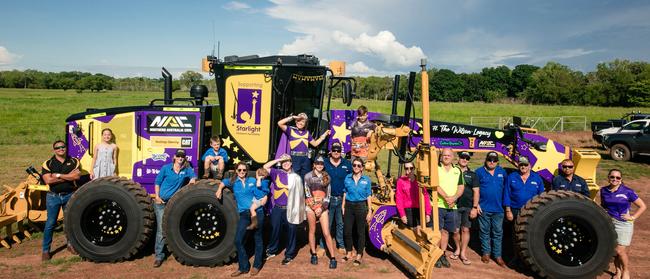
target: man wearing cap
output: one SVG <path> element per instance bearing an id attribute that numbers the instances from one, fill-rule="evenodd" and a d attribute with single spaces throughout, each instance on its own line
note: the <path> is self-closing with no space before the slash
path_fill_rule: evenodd
<path id="1" fill-rule="evenodd" d="M 453 165 L 454 153 L 450 148 L 443 148 L 441 154 L 441 163 L 438 167 L 439 185 L 437 188 L 437 197 L 438 211 L 441 234 L 440 248 L 443 250 L 443 254 L 439 259 L 435 266 L 439 268 L 440 266 L 449 267 L 451 266 L 444 253 L 446 251 L 450 234 L 458 233 L 459 227 L 459 218 L 456 204 L 458 199 L 464 192 L 464 184 L 462 171 Z M 433 194 L 432 199 L 436 196 Z"/>
<path id="2" fill-rule="evenodd" d="M 53 233 L 58 217 L 60 211 L 65 209 L 66 205 L 72 194 L 77 188 L 76 182 L 80 177 L 80 163 L 78 159 L 67 155 L 65 142 L 58 140 L 53 143 L 53 156 L 42 164 L 43 181 L 50 186 L 46 196 L 46 201 L 47 217 L 43 232 L 42 251 L 42 261 L 47 261 L 51 259 L 50 248 L 52 241 Z M 73 254 L 77 254 L 68 242 L 67 249 Z"/>
<path id="3" fill-rule="evenodd" d="M 293 163 L 293 171 L 297 173 L 302 179 L 307 172 L 311 171 L 311 163 L 309 157 L 309 145 L 316 147 L 330 134 L 330 130 L 328 130 L 319 137 L 318 139 L 314 140 L 310 132 L 306 129 L 308 117 L 305 113 L 301 113 L 296 116 L 292 115 L 278 121 L 278 125 L 288 138 L 290 153 Z M 295 127 L 286 124 L 292 120 L 295 120 Z"/>
<path id="4" fill-rule="evenodd" d="M 272 197 L 273 207 L 271 210 L 271 223 L 272 229 L 268 247 L 266 253 L 266 260 L 275 257 L 279 250 L 280 236 L 284 228 L 286 243 L 285 255 L 281 265 L 287 265 L 294 259 L 297 254 L 297 244 L 296 238 L 297 226 L 306 219 L 306 208 L 304 190 L 301 177 L 292 170 L 292 157 L 284 153 L 280 158 L 268 162 L 262 167 L 269 172 L 272 183 Z M 273 168 L 277 163 L 281 163 L 281 169 Z"/>
<path id="5" fill-rule="evenodd" d="M 157 176 L 155 182 L 155 188 L 154 211 L 156 218 L 157 227 L 155 245 L 155 258 L 154 267 L 159 268 L 165 258 L 164 250 L 164 243 L 162 227 L 165 205 L 175 193 L 179 191 L 182 186 L 189 184 L 194 184 L 197 177 L 193 169 L 187 161 L 184 149 L 178 149 L 173 158 L 173 162 L 163 166 Z"/>
<path id="6" fill-rule="evenodd" d="M 459 216 L 460 216 L 460 232 L 454 233 L 453 237 L 456 244 L 456 251 L 450 256 L 453 260 L 459 258 L 463 264 L 468 265 L 472 263 L 468 258 L 466 253 L 470 239 L 470 230 L 472 222 L 471 220 L 477 217 L 478 206 L 479 202 L 479 181 L 475 172 L 468 168 L 471 157 L 469 152 L 464 151 L 459 153 L 458 165 L 463 173 L 464 185 L 464 190 L 457 203 Z"/>
<path id="7" fill-rule="evenodd" d="M 345 186 L 344 185 L 345 177 L 352 172 L 352 167 L 350 161 L 342 157 L 342 147 L 340 143 L 333 143 L 330 152 L 329 158 L 325 160 L 325 171 L 330 175 L 330 189 L 331 193 L 329 205 L 329 216 L 330 230 L 336 241 L 337 248 L 340 254 L 345 254 L 345 247 L 343 233 L 344 227 L 342 209 L 342 199 Z M 325 246 L 321 240 L 321 247 Z"/>
<path id="8" fill-rule="evenodd" d="M 491 151 L 486 156 L 484 166 L 480 167 L 475 171 L 480 182 L 478 214 L 482 252 L 481 262 L 485 263 L 489 263 L 491 254 L 495 259 L 496 263 L 501 267 L 505 267 L 506 265 L 502 258 L 503 219 L 504 218 L 503 201 L 503 196 L 507 174 L 505 170 L 498 165 L 499 158 L 497 152 Z"/>
<path id="9" fill-rule="evenodd" d="M 560 174 L 554 177 L 551 186 L 552 184 L 551 190 L 565 190 L 580 193 L 588 197 L 590 196 L 588 186 L 585 180 L 581 177 L 575 174 L 574 175 L 575 167 L 574 162 L 570 159 L 566 159 L 561 162 L 560 166 L 561 166 Z"/>

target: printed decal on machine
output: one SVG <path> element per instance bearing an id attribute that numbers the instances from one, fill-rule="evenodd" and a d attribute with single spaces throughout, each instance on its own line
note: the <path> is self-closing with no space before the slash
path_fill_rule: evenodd
<path id="1" fill-rule="evenodd" d="M 236 129 L 236 133 L 241 134 L 248 134 L 259 135 L 261 132 L 261 108 L 262 104 L 261 99 L 261 89 L 238 88 L 237 93 L 237 112 L 236 122 L 237 124 Z"/>
<path id="2" fill-rule="evenodd" d="M 192 137 L 174 137 L 154 136 L 150 137 L 152 147 L 169 148 L 192 148 Z"/>
<path id="3" fill-rule="evenodd" d="M 494 141 L 489 141 L 483 140 L 479 142 L 478 147 L 481 148 L 494 148 L 496 145 Z"/>
<path id="4" fill-rule="evenodd" d="M 442 139 L 438 142 L 440 146 L 449 147 L 463 146 L 464 144 L 462 140 L 458 139 Z"/>
<path id="5" fill-rule="evenodd" d="M 195 130 L 196 116 L 194 115 L 163 114 L 151 114 L 147 116 L 147 124 L 149 133 L 172 133 L 177 134 L 181 133 L 185 134 L 193 134 Z"/>
<path id="6" fill-rule="evenodd" d="M 469 136 L 481 138 L 490 138 L 492 135 L 492 131 L 485 129 L 480 129 L 480 128 L 461 125 L 441 124 L 433 124 L 431 127 L 431 131 L 433 135 L 440 136 Z"/>

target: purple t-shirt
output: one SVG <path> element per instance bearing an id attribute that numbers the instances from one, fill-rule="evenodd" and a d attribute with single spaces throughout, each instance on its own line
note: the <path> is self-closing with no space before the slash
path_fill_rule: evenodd
<path id="1" fill-rule="evenodd" d="M 286 206 L 288 199 L 288 173 L 280 169 L 272 168 L 270 172 L 270 177 L 272 182 L 271 193 L 272 191 L 273 204 L 279 206 Z"/>
<path id="2" fill-rule="evenodd" d="M 607 213 L 612 217 L 618 220 L 623 221 L 627 221 L 621 217 L 622 214 L 629 213 L 630 208 L 630 204 L 638 199 L 638 195 L 631 189 L 624 185 L 620 185 L 616 191 L 612 192 L 606 187 L 601 188 L 600 192 L 601 196 L 601 206 L 606 209 Z"/>
<path id="3" fill-rule="evenodd" d="M 287 135 L 291 151 L 298 152 L 308 152 L 308 148 L 309 144 L 313 139 L 311 133 L 307 130 L 301 130 L 293 126 L 289 126 L 285 132 L 286 136 Z"/>

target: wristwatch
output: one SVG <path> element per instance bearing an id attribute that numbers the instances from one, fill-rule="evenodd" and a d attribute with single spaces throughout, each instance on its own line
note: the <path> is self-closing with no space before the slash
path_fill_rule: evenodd
<path id="1" fill-rule="evenodd" d="M 61 176 L 60 172 L 59 174 L 58 172 L 55 176 L 57 177 L 55 178 L 60 178 Z"/>

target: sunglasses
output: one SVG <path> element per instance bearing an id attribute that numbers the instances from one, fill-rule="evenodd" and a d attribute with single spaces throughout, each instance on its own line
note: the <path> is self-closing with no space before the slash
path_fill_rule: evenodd
<path id="1" fill-rule="evenodd" d="M 404 167 L 405 170 L 412 170 L 415 168 L 413 167 Z"/>
<path id="2" fill-rule="evenodd" d="M 338 150 L 332 150 L 331 153 L 339 153 L 342 151 Z"/>
<path id="3" fill-rule="evenodd" d="M 468 160 L 470 160 L 470 157 L 466 156 L 459 156 L 459 159 Z"/>
<path id="4" fill-rule="evenodd" d="M 571 169 L 575 167 L 572 165 L 562 165 L 562 168 L 565 169 Z"/>
<path id="5" fill-rule="evenodd" d="M 237 169 L 237 172 L 244 172 L 248 170 L 245 169 Z"/>
<path id="6" fill-rule="evenodd" d="M 496 163 L 499 161 L 497 160 L 486 160 L 487 162 L 492 163 Z"/>
<path id="7" fill-rule="evenodd" d="M 57 146 L 53 148 L 55 150 L 59 150 L 66 149 L 66 146 Z"/>
<path id="8" fill-rule="evenodd" d="M 609 179 L 612 180 L 620 180 L 623 178 L 619 176 L 609 176 Z"/>
<path id="9" fill-rule="evenodd" d="M 353 164 L 353 167 L 359 167 L 360 168 L 364 166 L 360 164 L 359 164 Z"/>

